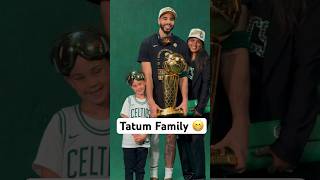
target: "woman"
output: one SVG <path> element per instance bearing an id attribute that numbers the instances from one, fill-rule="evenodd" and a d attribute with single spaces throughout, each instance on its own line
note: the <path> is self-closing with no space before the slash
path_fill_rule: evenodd
<path id="1" fill-rule="evenodd" d="M 188 93 L 188 100 L 197 100 L 197 105 L 194 110 L 194 116 L 202 116 L 209 99 L 209 94 L 210 72 L 210 66 L 209 57 L 204 47 L 205 33 L 202 29 L 192 29 L 189 34 L 187 43 L 188 45 L 191 57 L 191 61 L 189 65 L 189 70 Z"/>
<path id="2" fill-rule="evenodd" d="M 188 100 L 197 100 L 197 105 L 194 110 L 193 116 L 200 117 L 204 117 L 208 115 L 204 111 L 209 99 L 210 68 L 209 57 L 204 47 L 205 36 L 205 32 L 200 29 L 191 29 L 189 34 L 187 43 L 188 45 L 191 57 L 191 62 L 189 62 L 188 92 Z M 185 179 L 205 179 L 205 162 L 204 139 L 204 135 L 179 135 L 177 140 L 179 152 L 183 174 Z"/>

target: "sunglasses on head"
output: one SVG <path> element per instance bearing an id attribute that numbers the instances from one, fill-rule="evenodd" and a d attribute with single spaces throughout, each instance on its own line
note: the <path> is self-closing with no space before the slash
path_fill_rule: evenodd
<path id="1" fill-rule="evenodd" d="M 141 72 L 134 71 L 132 72 L 127 76 L 127 80 L 128 84 L 132 84 L 130 83 L 135 80 L 140 81 L 145 79 L 144 74 Z"/>
<path id="2" fill-rule="evenodd" d="M 58 72 L 64 75 L 68 76 L 73 68 L 77 57 L 80 56 L 89 61 L 97 60 L 101 60 L 105 58 L 109 57 L 109 48 L 104 37 L 100 34 L 95 32 L 87 31 L 78 31 L 72 33 L 66 34 L 57 44 L 54 48 L 52 54 L 52 60 L 55 65 Z"/>

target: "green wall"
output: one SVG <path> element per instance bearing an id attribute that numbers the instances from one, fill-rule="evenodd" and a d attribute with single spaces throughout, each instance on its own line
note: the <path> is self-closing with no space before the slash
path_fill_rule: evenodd
<path id="1" fill-rule="evenodd" d="M 210 23 L 209 14 L 209 0 L 160 0 L 116 0 L 111 2 L 111 30 L 110 34 L 111 52 L 111 103 L 110 108 L 111 116 L 110 120 L 111 132 L 111 153 L 111 179 L 123 179 L 124 175 L 121 142 L 121 135 L 116 135 L 116 120 L 119 116 L 123 102 L 128 95 L 132 94 L 132 92 L 125 82 L 125 78 L 128 73 L 133 70 L 139 70 L 140 66 L 137 62 L 138 53 L 140 44 L 144 38 L 158 31 L 157 19 L 159 11 L 162 7 L 171 6 L 176 10 L 178 16 L 175 23 L 175 27 L 173 33 L 181 38 L 186 40 L 187 37 L 191 28 L 197 27 L 203 29 L 207 33 L 206 40 L 206 48 L 209 52 L 209 28 Z M 174 171 L 175 179 L 181 178 L 181 173 L 179 169 Z M 179 168 L 180 164 L 179 159 L 176 158 L 175 164 Z M 158 169 L 160 172 L 164 171 L 163 167 Z M 146 166 L 146 172 L 148 175 L 148 166 Z M 163 156 L 159 158 L 163 161 Z M 162 150 L 160 154 L 164 154 Z"/>
<path id="2" fill-rule="evenodd" d="M 64 83 L 63 78 L 55 73 L 54 69 L 49 60 L 49 55 L 51 47 L 55 39 L 59 37 L 62 33 L 88 27 L 95 27 L 98 29 L 102 29 L 99 6 L 83 0 L 60 0 L 48 1 L 35 0 L 31 1 L 2 1 L 0 8 L 0 28 L 1 40 L 0 47 L 1 51 L 0 64 L 0 109 L 1 113 L 0 138 L 1 148 L 0 152 L 1 168 L 1 175 L 0 179 L 25 179 L 28 177 L 36 177 L 31 168 L 32 161 L 35 157 L 42 134 L 52 114 L 59 109 L 65 106 L 73 104 L 78 102 L 78 98 L 72 90 Z"/>

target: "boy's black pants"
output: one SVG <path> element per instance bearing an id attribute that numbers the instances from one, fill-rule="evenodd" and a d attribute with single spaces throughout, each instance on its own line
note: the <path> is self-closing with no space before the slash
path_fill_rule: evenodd
<path id="1" fill-rule="evenodd" d="M 143 180 L 144 178 L 145 170 L 144 170 L 148 153 L 148 148 L 140 147 L 138 148 L 123 148 L 123 153 L 125 168 L 125 179 L 128 180 L 133 180 L 133 173 L 135 173 L 136 178 L 134 179 L 139 180 Z"/>

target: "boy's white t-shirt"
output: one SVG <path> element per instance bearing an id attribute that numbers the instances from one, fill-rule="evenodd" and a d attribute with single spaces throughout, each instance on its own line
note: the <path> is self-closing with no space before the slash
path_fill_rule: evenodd
<path id="1" fill-rule="evenodd" d="M 136 95 L 132 95 L 128 96 L 123 104 L 121 112 L 121 114 L 125 115 L 130 118 L 149 118 L 150 114 L 150 110 L 146 100 L 146 98 L 142 99 L 139 99 L 134 96 Z M 129 148 L 146 147 L 146 148 L 150 147 L 150 143 L 149 138 L 148 136 L 143 144 L 137 144 L 134 140 L 133 136 L 130 134 L 123 134 L 122 145 L 123 148 Z"/>
<path id="2" fill-rule="evenodd" d="M 74 105 L 61 110 L 54 115 L 46 129 L 41 141 L 36 158 L 33 164 L 33 168 L 40 176 L 39 166 L 45 167 L 53 171 L 62 177 L 69 178 L 94 178 L 109 177 L 109 125 L 106 120 L 96 120 L 83 114 L 80 110 L 79 105 Z"/>

